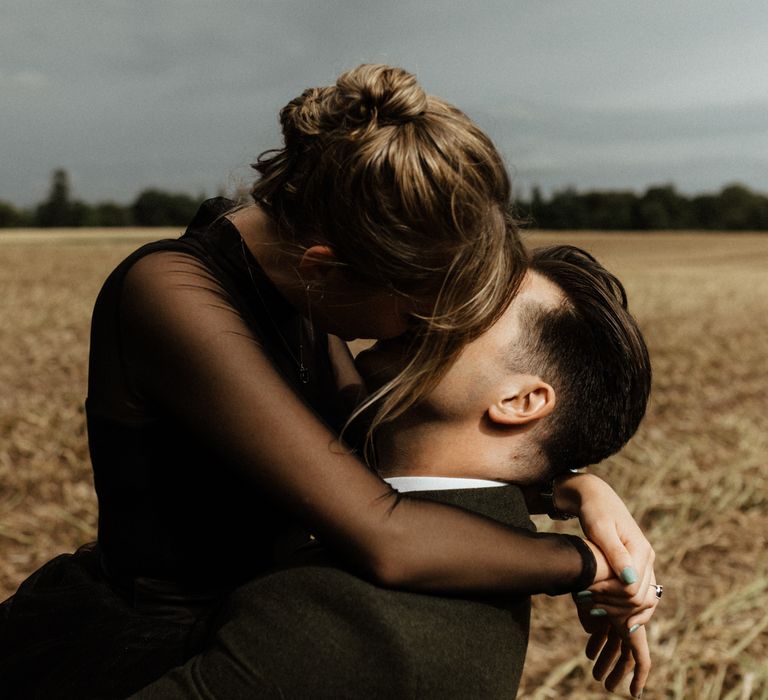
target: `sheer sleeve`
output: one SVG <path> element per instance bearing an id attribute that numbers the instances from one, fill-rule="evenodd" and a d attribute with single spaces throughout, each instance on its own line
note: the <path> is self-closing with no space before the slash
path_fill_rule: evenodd
<path id="1" fill-rule="evenodd" d="M 122 338 L 122 363 L 138 395 L 169 414 L 224 455 L 270 497 L 280 503 L 318 537 L 334 549 L 350 567 L 384 585 L 415 590 L 448 591 L 497 591 L 558 594 L 588 587 L 594 576 L 594 557 L 580 538 L 555 534 L 537 534 L 509 527 L 453 507 L 400 496 L 352 455 L 338 448 L 334 435 L 283 379 L 219 282 L 196 257 L 181 252 L 167 251 L 151 253 L 134 263 L 126 275 L 122 291 L 119 320 Z"/>

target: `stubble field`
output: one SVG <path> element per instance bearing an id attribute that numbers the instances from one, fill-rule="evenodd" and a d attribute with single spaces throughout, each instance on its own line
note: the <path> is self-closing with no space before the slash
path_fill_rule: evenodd
<path id="1" fill-rule="evenodd" d="M 768 697 L 768 345 L 768 234 L 650 234 L 560 233 L 529 236 L 533 246 L 562 240 L 587 248 L 623 279 L 652 353 L 655 375 L 651 409 L 637 436 L 621 454 L 594 468 L 623 496 L 657 550 L 657 575 L 666 592 L 649 631 L 655 665 L 644 698 L 743 700 Z M 0 594 L 5 599 L 26 575 L 51 557 L 94 538 L 96 517 L 82 406 L 85 394 L 89 316 L 100 285 L 114 264 L 145 240 L 178 235 L 178 229 L 130 232 L 0 232 Z M 569 599 L 535 600 L 533 630 L 520 699 L 605 698 L 607 693 L 589 677 L 590 665 L 583 655 L 584 640 Z"/>

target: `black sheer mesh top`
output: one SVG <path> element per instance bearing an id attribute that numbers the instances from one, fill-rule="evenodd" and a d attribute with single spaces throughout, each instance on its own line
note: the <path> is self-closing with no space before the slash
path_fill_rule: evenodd
<path id="1" fill-rule="evenodd" d="M 399 496 L 333 440 L 343 419 L 325 334 L 315 332 L 279 294 L 244 247 L 236 227 L 224 216 L 233 203 L 220 197 L 205 203 L 181 238 L 148 244 L 124 260 L 108 278 L 95 304 L 92 327 L 87 409 L 89 440 L 99 504 L 99 540 L 107 570 L 119 579 L 142 577 L 171 581 L 191 590 L 231 587 L 274 565 L 276 549 L 300 522 L 335 550 L 354 568 L 373 573 L 404 587 L 437 590 L 478 589 L 557 593 L 586 587 L 594 576 L 594 559 L 579 538 L 517 530 L 449 506 Z M 299 373 L 299 361 L 308 369 L 308 382 Z"/>
<path id="2" fill-rule="evenodd" d="M 110 276 L 99 295 L 93 315 L 87 409 L 90 448 L 99 502 L 99 541 L 111 571 L 115 574 L 187 581 L 194 587 L 238 582 L 271 565 L 273 554 L 269 546 L 286 527 L 285 509 L 277 506 L 232 460 L 232 456 L 180 414 L 181 403 L 193 407 L 215 432 L 224 417 L 215 411 L 215 401 L 205 393 L 217 388 L 193 381 L 178 382 L 165 371 L 169 365 L 210 361 L 210 372 L 217 371 L 216 355 L 237 352 L 235 345 L 250 342 L 268 355 L 285 381 L 334 429 L 343 418 L 334 402 L 336 391 L 324 335 L 314 341 L 303 320 L 274 289 L 243 245 L 235 227 L 223 216 L 234 204 L 220 197 L 205 203 L 181 239 L 150 243 L 132 254 Z M 183 338 L 185 324 L 203 323 L 199 333 L 210 335 L 211 345 L 203 346 L 205 339 Z M 301 382 L 298 365 L 300 343 L 308 382 Z M 248 367 L 243 366 L 243 381 L 258 383 L 258 375 L 247 377 Z M 198 304 L 214 312 L 210 317 L 198 312 Z M 173 338 L 161 338 L 160 326 L 174 334 Z M 173 295 L 160 293 L 166 287 L 175 289 Z"/>

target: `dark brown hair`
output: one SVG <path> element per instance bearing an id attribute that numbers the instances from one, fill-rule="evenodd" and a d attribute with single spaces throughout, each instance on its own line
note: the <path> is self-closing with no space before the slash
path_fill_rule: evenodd
<path id="1" fill-rule="evenodd" d="M 531 311 L 529 340 L 516 353 L 515 363 L 526 365 L 554 386 L 557 397 L 555 412 L 542 427 L 540 444 L 553 474 L 597 463 L 621 449 L 636 431 L 645 413 L 651 386 L 651 365 L 646 345 L 636 322 L 628 310 L 626 293 L 620 281 L 585 251 L 575 247 L 563 245 L 536 249 L 532 253 L 531 269 L 557 285 L 564 293 L 563 303 L 554 308 L 537 307 Z"/>

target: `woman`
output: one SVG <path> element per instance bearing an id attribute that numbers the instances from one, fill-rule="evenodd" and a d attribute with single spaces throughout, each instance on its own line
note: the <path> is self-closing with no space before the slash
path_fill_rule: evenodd
<path id="1" fill-rule="evenodd" d="M 349 566 L 385 585 L 426 590 L 481 590 L 561 593 L 584 589 L 596 580 L 595 546 L 564 534 L 532 537 L 446 506 L 400 497 L 337 442 L 349 408 L 336 398 L 345 387 L 349 359 L 336 336 L 388 338 L 409 331 L 414 337 L 414 357 L 402 374 L 363 405 L 373 429 L 422 396 L 469 339 L 484 331 L 505 307 L 523 272 L 525 255 L 507 210 L 511 190 L 500 158 L 487 137 L 462 113 L 439 99 L 425 95 L 411 74 L 384 66 L 362 66 L 340 76 L 335 86 L 308 90 L 281 111 L 285 148 L 264 154 L 255 167 L 261 175 L 252 192 L 256 205 L 233 212 L 225 199 L 206 203 L 181 239 L 146 245 L 117 267 L 103 287 L 93 315 L 87 408 L 90 447 L 100 508 L 98 545 L 52 561 L 31 577 L 4 606 L 0 634 L 0 678 L 26 698 L 51 691 L 74 697 L 122 696 L 143 685 L 193 652 L 208 615 L 227 591 L 272 566 L 281 549 L 290 548 L 293 523 L 298 520 L 345 558 Z M 620 590 L 637 613 L 637 591 L 649 580 L 652 553 L 624 508 L 590 497 L 582 508 L 583 523 L 597 533 L 607 520 L 614 535 L 597 538 L 617 572 L 634 563 L 641 580 Z M 100 673 L 86 666 L 95 655 L 100 659 Z M 621 536 L 630 541 L 635 561 L 620 543 Z M 579 495 L 571 485 L 556 497 Z"/>

